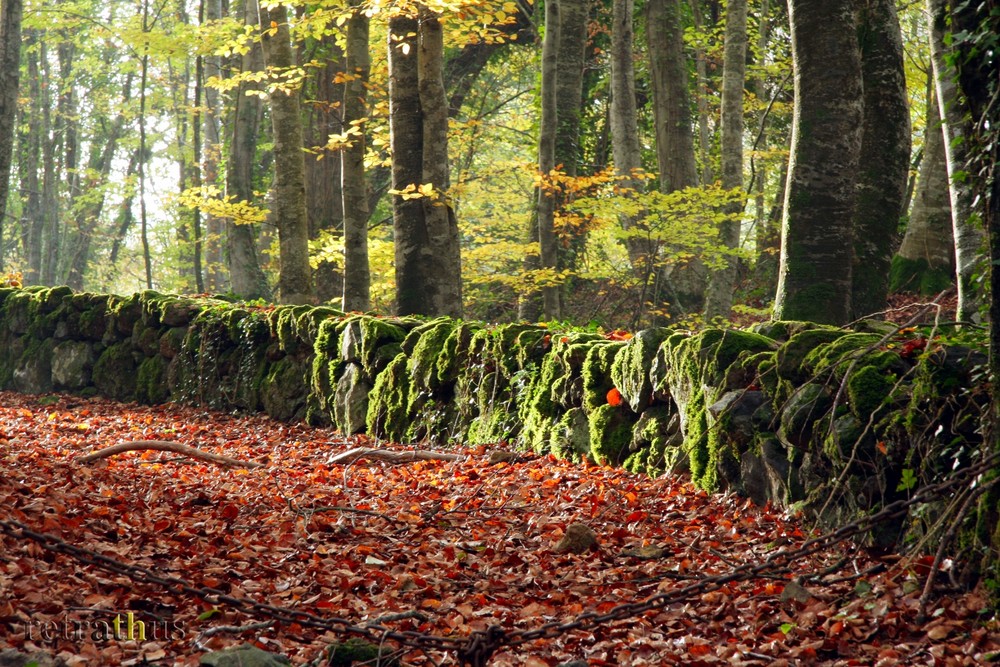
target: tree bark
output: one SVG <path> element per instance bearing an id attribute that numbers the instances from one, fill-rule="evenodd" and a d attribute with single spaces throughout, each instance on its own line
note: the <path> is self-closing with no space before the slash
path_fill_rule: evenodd
<path id="1" fill-rule="evenodd" d="M 928 95 L 923 154 L 917 178 L 916 191 L 910 216 L 900 248 L 892 262 L 890 290 L 913 292 L 928 296 L 938 293 L 952 284 L 954 272 L 954 255 L 952 233 L 952 223 L 944 142 L 936 96 L 932 88 Z"/>
<path id="2" fill-rule="evenodd" d="M 744 127 L 743 104 L 745 82 L 747 39 L 747 0 L 728 0 L 724 46 L 724 65 L 721 110 L 721 151 L 722 185 L 725 189 L 743 188 L 743 131 Z M 712 273 L 706 293 L 705 314 L 706 320 L 711 321 L 715 318 L 728 318 L 731 311 L 738 266 L 738 259 L 733 255 L 728 258 L 726 266 Z M 734 250 L 738 248 L 741 235 L 743 204 L 733 204 L 724 211 L 728 218 L 720 224 L 719 242 L 728 249 Z"/>
<path id="3" fill-rule="evenodd" d="M 432 290 L 431 315 L 447 315 L 453 317 L 462 317 L 462 293 L 460 239 L 457 220 L 450 202 L 450 188 L 448 142 L 448 100 L 443 82 L 444 46 L 442 25 L 437 14 L 422 6 L 420 12 L 419 27 L 418 76 L 419 99 L 423 117 L 422 183 L 432 185 L 435 196 L 421 198 L 430 246 L 425 260 L 429 271 L 436 266 L 433 272 L 437 289 Z"/>
<path id="4" fill-rule="evenodd" d="M 19 88 L 21 32 L 23 12 L 23 0 L 4 0 L 0 9 L 0 271 L 4 271 L 4 235 L 15 134 L 15 124 L 17 116 L 17 104 Z"/>
<path id="5" fill-rule="evenodd" d="M 684 50 L 684 27 L 681 20 L 681 5 L 679 0 L 650 0 L 646 6 L 646 26 L 654 104 L 654 117 L 657 161 L 660 174 L 659 185 L 661 192 L 667 193 L 698 185 L 698 175 L 693 128 L 690 89 L 689 59 Z M 700 311 L 704 301 L 706 271 L 702 262 L 694 258 L 683 265 L 661 267 L 663 283 L 669 283 L 670 315 L 677 319 L 688 313 Z M 658 295 L 651 295 L 654 302 L 659 301 Z M 698 78 L 698 85 L 702 86 L 702 79 Z"/>
<path id="6" fill-rule="evenodd" d="M 226 177 L 226 195 L 236 201 L 251 202 L 255 201 L 254 188 L 254 170 L 256 163 L 256 149 L 262 116 L 262 104 L 259 96 L 247 94 L 260 88 L 257 84 L 242 82 L 238 88 L 234 100 L 232 131 Z M 227 247 L 231 289 L 236 295 L 249 300 L 271 298 L 271 292 L 259 261 L 256 244 L 257 232 L 256 225 L 228 221 L 227 226 Z M 263 70 L 262 54 L 259 42 L 253 41 L 241 59 L 242 72 Z M 257 25 L 257 0 L 244 0 L 243 9 L 246 25 Z"/>
<path id="7" fill-rule="evenodd" d="M 213 86 L 205 86 L 205 111 L 202 115 L 203 135 L 203 149 L 201 159 L 203 183 L 209 186 L 220 186 L 219 166 L 222 152 L 222 140 L 219 125 L 222 112 L 222 105 L 218 89 Z M 228 290 L 228 280 L 223 270 L 225 263 L 224 241 L 225 237 L 225 221 L 215 216 L 207 215 L 204 220 L 206 233 L 205 238 L 205 290 L 214 293 L 220 293 Z M 222 77 L 221 56 L 207 54 L 204 58 L 204 76 L 206 80 Z M 212 23 L 222 19 L 222 0 L 203 0 L 205 22 Z"/>
<path id="8" fill-rule="evenodd" d="M 556 146 L 559 127 L 558 114 L 558 97 L 560 10 L 561 0 L 551 0 L 545 4 L 545 31 L 542 48 L 541 95 L 541 111 L 538 147 L 538 170 L 543 184 L 538 190 L 536 213 L 539 245 L 539 270 L 558 273 L 558 250 L 555 226 L 555 190 L 546 181 L 556 168 Z M 561 318 L 561 290 L 557 284 L 547 284 L 541 289 L 543 298 L 542 313 L 547 320 L 556 320 Z"/>
<path id="9" fill-rule="evenodd" d="M 973 209 L 973 196 L 971 185 L 964 176 L 968 159 L 967 149 L 969 130 L 966 119 L 968 111 L 955 83 L 956 71 L 947 61 L 948 49 L 945 43 L 947 9 L 945 0 L 926 0 L 930 27 L 932 66 L 941 116 L 949 181 L 958 295 L 957 318 L 967 321 L 980 321 L 980 308 L 984 305 L 984 293 L 976 284 L 976 276 L 984 271 L 983 260 L 986 240 L 984 231 L 979 225 Z"/>
<path id="10" fill-rule="evenodd" d="M 22 279 L 25 285 L 39 284 L 40 277 L 44 223 L 41 184 L 39 177 L 42 151 L 41 137 L 47 127 L 43 113 L 42 85 L 38 51 L 32 47 L 40 43 L 38 30 L 26 30 L 27 49 L 26 60 L 28 103 L 26 110 L 26 119 L 22 117 L 20 125 L 28 127 L 20 136 L 20 147 L 18 164 L 23 205 L 21 217 L 22 248 L 27 259 Z"/>
<path id="11" fill-rule="evenodd" d="M 301 59 L 322 62 L 323 66 L 309 69 L 314 72 L 306 94 L 304 131 L 306 148 L 320 150 L 328 143 L 330 135 L 339 134 L 345 129 L 346 84 L 341 82 L 341 73 L 349 72 L 342 47 L 338 43 L 338 34 L 330 33 L 317 40 L 311 40 L 301 49 L 306 52 Z M 344 155 L 342 150 L 333 155 L 329 155 L 323 160 L 307 154 L 304 161 L 305 173 L 306 207 L 311 240 L 324 235 L 326 241 L 332 241 L 343 232 L 345 221 L 342 162 Z M 325 302 L 341 298 L 344 290 L 344 276 L 341 264 L 320 259 L 313 273 L 314 292 L 318 301 Z"/>
<path id="12" fill-rule="evenodd" d="M 610 120 L 613 159 L 618 188 L 635 191 L 642 187 L 634 173 L 641 167 L 641 158 L 636 106 L 633 43 L 633 26 L 634 0 L 614 0 L 611 50 L 610 54 L 611 74 L 611 97 Z M 649 274 L 656 249 L 644 239 L 630 236 L 626 242 L 634 272 Z M 626 233 L 640 222 L 637 216 L 620 213 L 619 220 Z"/>
<path id="13" fill-rule="evenodd" d="M 891 260 L 898 243 L 898 229 L 903 216 L 909 172 L 911 141 L 909 114 L 900 27 L 894 0 L 870 0 L 860 11 L 859 31 L 862 65 L 864 112 L 861 154 L 859 165 L 856 209 L 853 223 L 854 255 L 852 270 L 851 318 L 855 319 L 885 310 L 887 300 Z"/>
<path id="14" fill-rule="evenodd" d="M 782 226 L 782 251 L 774 317 L 840 325 L 851 320 L 852 225 L 863 116 L 861 60 L 852 0 L 789 0 L 789 6 L 795 78 L 795 97 L 790 164 Z"/>
<path id="15" fill-rule="evenodd" d="M 276 221 L 278 231 L 280 260 L 278 286 L 281 303 L 289 304 L 311 303 L 312 299 L 311 272 L 308 247 L 309 229 L 305 200 L 305 184 L 302 123 L 298 88 L 294 85 L 283 85 L 281 89 L 273 90 L 269 95 L 274 149 L 273 217 Z M 265 65 L 272 71 L 280 75 L 294 65 L 287 6 L 279 4 L 259 7 Z"/>
<path id="16" fill-rule="evenodd" d="M 343 291 L 343 310 L 348 311 L 367 311 L 370 307 L 370 274 L 368 252 L 368 224 L 369 214 L 364 162 L 366 146 L 367 104 L 367 88 L 370 70 L 369 39 L 369 19 L 361 9 L 356 9 L 348 21 L 346 45 L 346 71 L 348 79 L 344 92 L 342 131 L 356 127 L 358 134 L 352 136 L 352 144 L 341 151 L 341 166 L 345 253 Z"/>

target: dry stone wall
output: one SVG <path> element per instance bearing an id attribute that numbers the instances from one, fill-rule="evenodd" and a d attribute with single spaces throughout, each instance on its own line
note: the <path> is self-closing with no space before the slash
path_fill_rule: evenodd
<path id="1" fill-rule="evenodd" d="M 223 410 L 262 411 L 281 420 L 305 420 L 393 441 L 472 444 L 506 442 L 518 447 L 655 474 L 667 471 L 687 472 L 704 489 L 737 491 L 758 501 L 798 507 L 831 523 L 856 517 L 905 496 L 915 484 L 936 479 L 977 455 L 987 394 L 980 381 L 987 357 L 977 348 L 933 342 L 873 321 L 847 331 L 800 322 L 771 322 L 746 330 L 710 329 L 695 333 L 663 329 L 644 330 L 625 341 L 590 332 L 556 331 L 529 324 L 490 325 L 448 319 L 378 318 L 307 306 L 251 307 L 218 299 L 177 297 L 148 291 L 128 296 L 85 294 L 59 288 L 0 289 L 0 387 L 27 393 L 63 391 L 145 403 L 176 401 Z M 894 544 L 906 529 L 921 531 L 921 518 L 888 528 L 872 539 Z"/>

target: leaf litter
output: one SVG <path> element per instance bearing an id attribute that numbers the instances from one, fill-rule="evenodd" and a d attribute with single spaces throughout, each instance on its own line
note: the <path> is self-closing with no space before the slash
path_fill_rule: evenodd
<path id="1" fill-rule="evenodd" d="M 0 393 L 0 507 L 5 515 L 81 547 L 238 596 L 360 624 L 382 618 L 392 629 L 461 637 L 495 624 L 520 631 L 629 603 L 764 559 L 778 549 L 794 548 L 810 537 L 808 529 L 782 509 L 757 506 L 735 495 L 707 494 L 680 477 L 649 478 L 614 469 L 529 454 L 491 457 L 487 448 L 452 450 L 468 456 L 459 461 L 327 463 L 328 459 L 353 447 L 379 445 L 364 436 L 344 437 L 333 430 L 276 422 L 261 416 L 234 416 L 174 405 L 152 407 L 62 396 L 44 397 Z M 590 631 L 578 631 L 496 652 L 491 665 L 895 665 L 975 665 L 997 659 L 1000 633 L 985 593 L 942 588 L 921 623 L 916 619 L 928 561 L 875 555 L 851 542 L 776 571 Z M 293 623 L 275 623 L 86 565 L 20 537 L 3 534 L 0 555 L 0 647 L 57 653 L 71 665 L 196 665 L 202 652 L 250 642 L 304 665 L 314 661 L 326 644 L 346 638 Z M 120 441 L 172 440 L 238 459 L 266 464 L 260 469 L 229 469 L 163 452 L 130 452 L 81 466 L 74 458 Z M 115 617 L 141 620 L 151 636 L 127 638 L 123 623 L 112 637 L 93 629 L 110 626 Z M 413 650 L 400 656 L 407 665 L 454 664 L 454 655 Z M 572 525 L 592 530 L 595 543 L 579 550 L 558 548 Z"/>

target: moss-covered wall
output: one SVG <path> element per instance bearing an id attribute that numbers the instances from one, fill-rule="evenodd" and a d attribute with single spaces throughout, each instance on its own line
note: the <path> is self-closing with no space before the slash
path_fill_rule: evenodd
<path id="1" fill-rule="evenodd" d="M 225 410 L 264 411 L 277 418 L 335 425 L 345 433 L 365 432 L 388 440 L 481 443 L 508 442 L 524 448 L 656 474 L 666 470 L 687 471 L 702 488 L 743 492 L 757 501 L 799 507 L 830 522 L 845 520 L 907 495 L 910 485 L 936 479 L 977 453 L 986 397 L 980 382 L 986 355 L 973 348 L 924 341 L 914 332 L 898 332 L 883 323 L 864 323 L 852 331 L 798 322 L 772 322 L 749 331 L 710 329 L 694 334 L 666 329 L 643 330 L 628 340 L 611 340 L 594 333 L 550 331 L 542 326 L 517 324 L 491 326 L 447 319 L 383 318 L 344 314 L 327 307 L 292 306 L 253 308 L 220 300 L 168 296 L 149 291 L 127 296 L 81 294 L 61 287 L 0 290 L 0 387 L 31 393 L 66 391 L 148 403 L 175 401 Z M 920 533 L 922 518 L 874 537 L 892 543 L 905 528 Z"/>

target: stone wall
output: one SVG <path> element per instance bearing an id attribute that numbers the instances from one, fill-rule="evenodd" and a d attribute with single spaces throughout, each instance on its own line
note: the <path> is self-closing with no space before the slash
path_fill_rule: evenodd
<path id="1" fill-rule="evenodd" d="M 489 325 L 445 319 L 379 318 L 341 313 L 331 308 L 300 306 L 253 308 L 218 300 L 167 296 L 149 291 L 129 296 L 82 294 L 61 288 L 0 289 L 0 387 L 27 393 L 65 391 L 147 403 L 175 401 L 223 410 L 264 411 L 277 419 L 336 425 L 343 433 L 364 433 L 394 441 L 498 443 L 655 474 L 668 470 L 688 472 L 703 489 L 737 491 L 759 502 L 798 507 L 833 524 L 905 496 L 914 485 L 937 479 L 975 456 L 981 444 L 980 424 L 987 398 L 982 382 L 986 358 L 979 349 L 926 341 L 914 332 L 899 332 L 886 323 L 866 322 L 849 331 L 799 322 L 768 322 L 749 331 L 710 329 L 696 333 L 650 328 L 626 340 L 594 333 L 553 331 L 530 324 Z M 903 526 L 890 527 L 873 539 L 893 544 L 904 529 L 919 532 L 930 511 Z"/>

